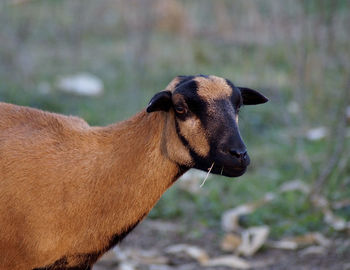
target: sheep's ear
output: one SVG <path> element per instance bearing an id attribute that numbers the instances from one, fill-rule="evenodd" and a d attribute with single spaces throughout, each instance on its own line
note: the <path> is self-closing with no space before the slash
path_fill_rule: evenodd
<path id="1" fill-rule="evenodd" d="M 241 87 L 239 87 L 243 100 L 243 104 L 246 105 L 253 105 L 265 103 L 268 101 L 268 98 L 267 98 L 263 95 L 257 91 L 252 89 Z"/>
<path id="2" fill-rule="evenodd" d="M 172 98 L 171 100 L 172 94 L 171 92 L 166 90 L 167 91 L 162 91 L 154 95 L 148 105 L 146 110 L 148 113 L 156 111 L 167 111 L 171 108 L 172 104 Z"/>

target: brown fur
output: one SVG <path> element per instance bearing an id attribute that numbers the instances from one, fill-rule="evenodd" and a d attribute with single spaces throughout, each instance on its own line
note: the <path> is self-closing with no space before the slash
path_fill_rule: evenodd
<path id="1" fill-rule="evenodd" d="M 225 80 L 225 79 L 215 76 L 209 76 L 209 81 L 207 78 L 201 77 L 196 77 L 195 80 L 197 82 L 198 86 L 198 95 L 208 102 L 219 99 L 223 99 L 228 97 L 232 94 L 232 90 Z"/>
<path id="2" fill-rule="evenodd" d="M 196 117 L 194 116 L 182 122 L 179 122 L 179 127 L 181 135 L 188 141 L 190 147 L 199 155 L 203 157 L 207 156 L 209 152 L 210 148 L 205 131 L 202 126 L 201 121 Z"/>
<path id="3" fill-rule="evenodd" d="M 164 129 L 164 134 L 162 144 L 162 148 L 165 153 L 167 153 L 168 157 L 173 161 L 176 161 L 178 164 L 190 167 L 193 165 L 193 161 L 191 155 L 190 157 L 189 149 L 183 145 L 178 136 L 174 125 L 174 120 L 175 116 L 173 111 L 171 111 L 170 113 L 169 111 L 170 117 L 167 117 Z"/>
<path id="4" fill-rule="evenodd" d="M 180 81 L 180 78 L 179 77 L 175 77 L 167 86 L 165 89 L 173 92 Z"/>
<path id="5" fill-rule="evenodd" d="M 143 111 L 127 121 L 105 127 L 91 127 L 82 119 L 45 112 L 35 109 L 0 103 L 0 270 L 34 269 L 50 265 L 57 261 L 65 262 L 65 267 L 79 266 L 87 259 L 81 254 L 95 254 L 94 261 L 106 250 L 113 236 L 120 234 L 145 216 L 158 200 L 163 193 L 173 182 L 174 178 L 179 176 L 179 169 L 175 161 L 179 161 L 184 164 L 191 164 L 191 159 L 187 151 L 176 136 L 174 129 L 172 115 L 161 112 L 149 114 Z M 169 147 L 169 139 L 174 144 L 178 147 Z"/>

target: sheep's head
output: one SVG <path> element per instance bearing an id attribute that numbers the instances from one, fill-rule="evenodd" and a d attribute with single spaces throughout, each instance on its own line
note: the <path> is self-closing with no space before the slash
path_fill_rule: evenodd
<path id="1" fill-rule="evenodd" d="M 162 111 L 167 112 L 163 147 L 168 157 L 179 164 L 207 171 L 212 167 L 211 173 L 232 177 L 242 176 L 250 162 L 246 147 L 240 135 L 238 127 L 238 115 L 241 105 L 253 105 L 268 102 L 267 98 L 255 90 L 235 86 L 229 80 L 214 76 L 181 76 L 177 77 L 167 86 L 166 90 L 158 93 L 152 98 L 147 108 L 147 112 Z"/>

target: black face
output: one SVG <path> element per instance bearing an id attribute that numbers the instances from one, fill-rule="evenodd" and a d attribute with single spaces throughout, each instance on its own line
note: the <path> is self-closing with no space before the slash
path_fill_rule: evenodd
<path id="1" fill-rule="evenodd" d="M 173 110 L 175 114 L 175 126 L 177 134 L 183 144 L 188 150 L 193 162 L 191 166 L 201 170 L 230 177 L 237 177 L 244 174 L 250 162 L 246 147 L 239 132 L 238 125 L 238 116 L 239 110 L 242 105 L 249 105 L 263 103 L 268 100 L 255 90 L 244 88 L 235 87 L 230 81 L 214 76 L 180 76 L 173 91 L 162 91 L 168 94 L 162 94 L 163 98 L 161 105 L 156 106 L 155 101 L 150 103 L 147 111 L 153 111 L 153 106 L 160 107 L 164 110 Z"/>

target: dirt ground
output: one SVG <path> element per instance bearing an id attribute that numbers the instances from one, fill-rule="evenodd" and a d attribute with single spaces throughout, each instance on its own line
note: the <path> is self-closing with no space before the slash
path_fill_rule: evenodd
<path id="1" fill-rule="evenodd" d="M 112 251 L 108 253 L 95 265 L 94 270 L 181 270 L 214 269 L 218 270 L 241 269 L 278 270 L 286 269 L 325 270 L 331 269 L 338 270 L 350 270 L 350 239 L 332 239 L 332 244 L 321 252 L 308 252 L 304 249 L 293 251 L 280 250 L 268 248 L 264 248 L 251 257 L 240 257 L 244 260 L 249 263 L 249 267 L 236 268 L 224 266 L 217 266 L 213 267 L 203 266 L 199 263 L 201 256 L 195 259 L 187 254 L 169 254 L 167 251 L 170 247 L 179 244 L 193 245 L 205 250 L 210 258 L 226 255 L 234 255 L 220 250 L 220 235 L 215 231 L 202 228 L 197 228 L 200 232 L 200 236 L 193 237 L 185 225 L 174 222 L 155 221 L 148 219 L 144 221 L 130 234 Z"/>

